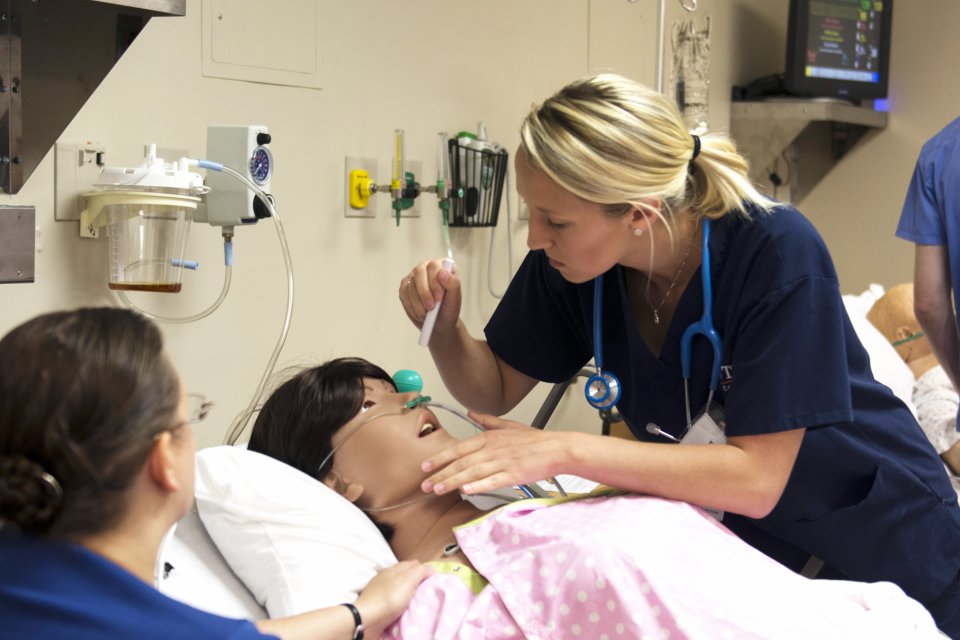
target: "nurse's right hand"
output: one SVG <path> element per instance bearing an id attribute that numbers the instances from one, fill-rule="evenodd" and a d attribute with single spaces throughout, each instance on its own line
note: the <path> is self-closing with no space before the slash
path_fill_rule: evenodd
<path id="1" fill-rule="evenodd" d="M 399 287 L 399 298 L 407 316 L 418 329 L 422 328 L 427 312 L 432 309 L 442 300 L 442 304 L 434 326 L 434 332 L 442 332 L 455 326 L 460 314 L 461 304 L 460 280 L 457 274 L 457 268 L 455 264 L 451 273 L 443 269 L 443 259 L 439 258 L 422 262 L 414 267 L 401 281 Z"/>

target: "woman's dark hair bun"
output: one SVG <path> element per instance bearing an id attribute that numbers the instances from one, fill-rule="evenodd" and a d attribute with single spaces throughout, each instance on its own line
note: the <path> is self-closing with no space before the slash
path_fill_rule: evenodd
<path id="1" fill-rule="evenodd" d="M 62 503 L 62 491 L 58 481 L 39 464 L 21 456 L 12 456 L 0 455 L 0 523 L 13 526 L 22 531 L 37 533 L 45 531 L 56 515 Z"/>

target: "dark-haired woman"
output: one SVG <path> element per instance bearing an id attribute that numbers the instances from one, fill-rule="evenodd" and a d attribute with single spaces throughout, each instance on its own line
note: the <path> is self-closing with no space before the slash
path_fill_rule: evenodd
<path id="1" fill-rule="evenodd" d="M 211 403 L 187 393 L 163 349 L 160 331 L 149 321 L 127 310 L 104 308 L 46 314 L 18 326 L 0 341 L 0 638 L 40 638 L 44 640 L 214 638 L 235 639 L 264 637 L 342 639 L 356 637 L 357 616 L 371 639 L 400 614 L 428 570 L 417 563 L 402 563 L 378 576 L 354 604 L 319 610 L 291 618 L 253 622 L 218 617 L 163 596 L 154 587 L 154 570 L 161 539 L 192 503 L 194 483 L 194 424 L 205 416 Z"/>

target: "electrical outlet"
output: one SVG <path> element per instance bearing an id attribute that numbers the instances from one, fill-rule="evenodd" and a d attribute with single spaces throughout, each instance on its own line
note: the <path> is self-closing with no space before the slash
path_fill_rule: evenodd
<path id="1" fill-rule="evenodd" d="M 366 207 L 358 208 L 351 205 L 351 170 L 361 170 L 366 172 L 368 178 L 377 184 L 377 159 L 347 156 L 345 160 L 344 215 L 349 218 L 376 218 L 378 201 L 390 197 L 381 193 L 371 194 Z"/>
<path id="2" fill-rule="evenodd" d="M 93 191 L 101 170 L 105 163 L 106 148 L 101 143 L 88 141 L 84 143 L 57 142 L 55 148 L 55 220 L 60 221 L 79 220 L 82 207 L 81 194 Z"/>

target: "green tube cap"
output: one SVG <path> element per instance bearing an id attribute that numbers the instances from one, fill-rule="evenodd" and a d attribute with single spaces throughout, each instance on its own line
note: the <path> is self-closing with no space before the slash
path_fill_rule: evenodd
<path id="1" fill-rule="evenodd" d="M 415 371 L 407 369 L 402 369 L 393 374 L 392 379 L 399 393 L 414 392 L 421 392 L 423 388 L 423 381 L 421 376 Z"/>

